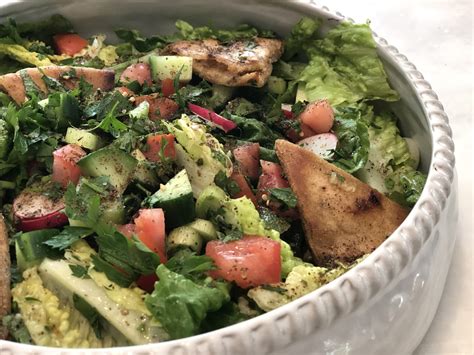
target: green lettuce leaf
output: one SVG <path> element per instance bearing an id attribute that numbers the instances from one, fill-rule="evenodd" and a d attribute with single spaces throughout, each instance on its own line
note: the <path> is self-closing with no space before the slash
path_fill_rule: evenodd
<path id="1" fill-rule="evenodd" d="M 385 183 L 389 191 L 389 197 L 401 204 L 412 207 L 417 202 L 421 194 L 427 178 L 425 174 L 416 170 L 409 165 L 405 165 L 395 171 L 386 178 Z"/>
<path id="2" fill-rule="evenodd" d="M 348 22 L 343 22 L 335 28 L 329 31 L 324 39 L 309 41 L 304 45 L 304 49 L 310 60 L 308 66 L 303 70 L 299 79 L 303 86 L 308 101 L 314 101 L 320 99 L 327 99 L 334 105 L 345 103 L 354 103 L 361 100 L 381 99 L 388 101 L 395 101 L 399 99 L 399 95 L 391 89 L 387 81 L 387 77 L 382 64 L 377 54 L 376 45 L 368 24 L 352 24 Z"/>
<path id="3" fill-rule="evenodd" d="M 290 59 L 296 55 L 303 47 L 308 41 L 315 38 L 317 31 L 321 24 L 321 19 L 312 19 L 307 17 L 303 17 L 292 29 L 290 36 L 286 40 L 285 45 L 285 49 L 283 57 L 284 61 Z"/>
<path id="4" fill-rule="evenodd" d="M 189 279 L 184 276 L 171 271 L 164 265 L 159 265 L 156 271 L 159 281 L 155 283 L 155 289 L 145 300 L 146 305 L 154 317 L 160 321 L 164 328 L 170 335 L 174 339 L 183 338 L 197 334 L 200 328 L 202 321 L 205 319 L 208 312 L 214 312 L 220 309 L 222 305 L 230 300 L 229 292 L 226 285 L 218 283 L 208 279 L 199 284 Z"/>

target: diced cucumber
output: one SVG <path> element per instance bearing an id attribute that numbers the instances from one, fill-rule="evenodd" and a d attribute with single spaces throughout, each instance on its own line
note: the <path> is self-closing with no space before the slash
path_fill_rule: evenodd
<path id="1" fill-rule="evenodd" d="M 154 81 L 155 80 L 174 79 L 179 72 L 179 82 L 189 82 L 192 78 L 192 70 L 193 58 L 184 56 L 150 56 L 149 61 Z"/>
<path id="2" fill-rule="evenodd" d="M 295 102 L 299 102 L 308 101 L 308 99 L 307 95 L 305 91 L 305 83 L 299 83 L 297 89 L 296 95 Z"/>
<path id="3" fill-rule="evenodd" d="M 172 252 L 177 249 L 184 248 L 188 248 L 197 253 L 200 253 L 201 249 L 202 249 L 203 239 L 199 233 L 192 228 L 188 226 L 181 226 L 171 231 L 167 238 L 167 247 L 168 251 Z"/>
<path id="4" fill-rule="evenodd" d="M 138 162 L 134 173 L 133 180 L 137 181 L 145 185 L 155 187 L 159 185 L 159 181 L 156 173 L 154 169 L 150 165 L 143 153 L 139 149 L 135 149 L 131 154 Z"/>
<path id="5" fill-rule="evenodd" d="M 107 294 L 105 289 L 99 286 L 91 279 L 75 277 L 70 268 L 71 264 L 64 260 L 54 261 L 46 258 L 40 265 L 38 269 L 40 276 L 46 287 L 59 296 L 69 304 L 73 304 L 73 295 L 76 294 L 97 310 L 100 314 L 115 330 L 112 334 L 118 332 L 122 335 L 121 339 L 123 344 L 123 336 L 132 344 L 143 344 L 152 343 L 168 339 L 169 337 L 163 329 L 152 321 L 150 315 L 141 313 L 136 310 L 126 308 L 110 299 Z"/>
<path id="6" fill-rule="evenodd" d="M 68 127 L 64 140 L 67 143 L 72 144 L 76 144 L 84 148 L 91 150 L 96 150 L 100 148 L 104 145 L 100 137 L 93 133 L 89 132 L 86 130 L 79 129 L 72 127 Z"/>
<path id="7" fill-rule="evenodd" d="M 213 223 L 207 220 L 201 219 L 198 218 L 187 226 L 192 229 L 196 231 L 203 239 L 207 241 L 214 240 L 218 238 L 217 231 Z"/>
<path id="8" fill-rule="evenodd" d="M 122 194 L 132 179 L 135 170 L 137 165 L 137 160 L 127 153 L 119 149 L 110 147 L 105 147 L 89 154 L 81 159 L 77 163 L 81 169 L 81 172 L 85 175 L 96 177 L 103 176 L 108 177 L 111 185 L 116 189 L 119 194 Z"/>
<path id="9" fill-rule="evenodd" d="M 196 213 L 197 217 L 206 219 L 209 211 L 216 210 L 221 207 L 223 202 L 227 199 L 225 192 L 217 186 L 210 186 L 203 190 L 203 191 L 199 197 L 196 202 Z"/>
<path id="10" fill-rule="evenodd" d="M 60 256 L 61 252 L 44 244 L 43 243 L 59 233 L 59 230 L 55 229 L 44 229 L 20 234 L 16 239 L 15 244 L 15 250 L 18 266 L 21 271 L 23 271 L 33 266 L 38 265 L 46 258 L 56 258 Z"/>
<path id="11" fill-rule="evenodd" d="M 231 87 L 215 84 L 213 84 L 212 89 L 212 95 L 208 103 L 209 103 L 209 107 L 214 108 L 216 108 L 225 104 L 231 99 L 236 89 L 235 87 Z"/>
<path id="12" fill-rule="evenodd" d="M 270 76 L 267 82 L 268 91 L 273 94 L 280 95 L 284 93 L 286 91 L 287 85 L 286 81 L 284 79 L 274 76 Z"/>
<path id="13" fill-rule="evenodd" d="M 192 188 L 187 175 L 186 170 L 183 169 L 163 186 L 153 195 L 148 200 L 153 207 L 158 207 L 163 209 L 165 214 L 166 228 L 170 229 L 187 224 L 195 219 L 195 206 L 193 196 Z"/>

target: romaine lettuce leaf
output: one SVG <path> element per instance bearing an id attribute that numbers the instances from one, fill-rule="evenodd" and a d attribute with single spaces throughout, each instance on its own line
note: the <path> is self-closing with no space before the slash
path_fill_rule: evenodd
<path id="1" fill-rule="evenodd" d="M 389 191 L 389 197 L 403 205 L 412 206 L 417 202 L 420 196 L 427 178 L 425 174 L 416 170 L 409 165 L 405 165 L 395 171 L 386 178 L 385 183 Z"/>
<path id="2" fill-rule="evenodd" d="M 310 40 L 315 38 L 317 31 L 321 24 L 321 19 L 312 19 L 307 17 L 303 17 L 292 29 L 290 35 L 287 39 L 285 43 L 285 49 L 283 59 L 287 60 L 293 57 L 303 48 L 304 44 Z"/>
<path id="3" fill-rule="evenodd" d="M 171 271 L 164 265 L 159 265 L 156 271 L 159 281 L 155 283 L 155 289 L 145 300 L 146 305 L 155 318 L 158 319 L 165 329 L 173 339 L 182 338 L 194 335 L 199 331 L 201 323 L 206 317 L 208 312 L 214 312 L 220 309 L 224 303 L 227 303 L 230 299 L 229 293 L 226 285 L 207 279 L 203 282 L 199 284 L 190 280 L 184 276 Z"/>
<path id="4" fill-rule="evenodd" d="M 377 54 L 376 45 L 368 24 L 354 24 L 343 22 L 327 33 L 324 39 L 307 41 L 303 48 L 310 59 L 308 66 L 302 71 L 299 81 L 304 83 L 304 90 L 309 101 L 314 101 L 320 99 L 327 99 L 334 105 L 345 103 L 354 103 L 361 100 L 378 99 L 389 101 L 395 101 L 399 99 L 398 94 L 390 88 L 383 66 Z"/>

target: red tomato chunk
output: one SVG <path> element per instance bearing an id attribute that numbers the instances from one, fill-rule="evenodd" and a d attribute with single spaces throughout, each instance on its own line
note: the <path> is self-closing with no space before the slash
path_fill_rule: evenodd
<path id="1" fill-rule="evenodd" d="M 67 55 L 72 56 L 78 53 L 88 45 L 88 41 L 80 36 L 76 34 L 56 34 L 53 38 L 56 49 L 59 54 L 63 54 Z"/>
<path id="2" fill-rule="evenodd" d="M 163 263 L 167 261 L 165 245 L 165 219 L 163 210 L 158 208 L 153 209 L 141 209 L 137 218 L 134 219 L 136 233 L 139 239 L 149 248 L 156 253 L 157 253 L 160 258 L 160 262 Z"/>
<path id="3" fill-rule="evenodd" d="M 239 287 L 246 288 L 267 284 L 277 283 L 280 281 L 281 267 L 280 251 L 281 247 L 280 243 L 272 240 L 266 237 L 254 236 L 246 236 L 240 240 L 225 243 L 220 241 L 212 241 L 207 244 L 206 249 L 206 255 L 213 259 L 218 269 L 210 272 L 210 275 L 214 278 L 222 278 L 228 281 L 234 281 Z"/>
<path id="4" fill-rule="evenodd" d="M 86 153 L 82 148 L 77 145 L 73 144 L 69 144 L 61 148 L 60 148 L 53 152 L 53 165 L 52 180 L 59 183 L 65 188 L 71 182 L 76 185 L 80 177 L 81 173 L 80 169 L 77 163 L 80 159 L 86 155 Z"/>
<path id="5" fill-rule="evenodd" d="M 171 134 L 159 134 L 157 135 L 148 136 L 146 144 L 147 148 L 143 153 L 149 161 L 157 162 L 161 161 L 161 155 L 162 145 L 166 143 L 166 144 L 163 150 L 163 155 L 168 158 L 172 159 L 176 159 L 176 153 L 174 140 L 174 136 Z"/>
<path id="6" fill-rule="evenodd" d="M 259 153 L 260 145 L 257 143 L 252 143 L 244 145 L 238 147 L 233 150 L 233 154 L 236 161 L 242 173 L 246 176 L 252 179 L 257 179 L 259 175 L 259 161 L 260 157 Z"/>

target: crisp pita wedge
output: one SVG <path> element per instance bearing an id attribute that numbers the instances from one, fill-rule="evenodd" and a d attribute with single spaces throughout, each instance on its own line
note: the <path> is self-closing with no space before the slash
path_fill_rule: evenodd
<path id="1" fill-rule="evenodd" d="M 22 75 L 26 75 L 30 77 L 39 90 L 44 93 L 48 93 L 48 89 L 46 84 L 43 79 L 44 75 L 53 79 L 57 80 L 70 89 L 76 86 L 80 78 L 84 78 L 84 80 L 92 85 L 95 90 L 100 89 L 104 91 L 110 91 L 114 86 L 115 74 L 113 70 L 107 69 L 99 69 L 83 67 L 59 66 L 46 66 L 38 68 L 29 68 L 23 69 L 17 72 L 0 76 L 0 90 L 6 93 L 18 104 L 23 103 L 26 99 L 25 87 L 23 82 Z M 71 76 L 65 75 L 74 71 L 75 75 Z"/>
<path id="2" fill-rule="evenodd" d="M 1 320 L 4 316 L 10 312 L 11 304 L 10 277 L 10 258 L 9 253 L 8 234 L 3 218 L 0 213 L 0 339 L 5 339 L 7 335 L 7 331 L 2 325 Z"/>
<path id="3" fill-rule="evenodd" d="M 368 185 L 309 151 L 287 141 L 277 139 L 276 146 L 276 151 L 283 169 L 298 200 L 298 205 L 309 246 L 318 263 L 329 265 L 336 260 L 350 263 L 379 246 L 401 223 L 407 215 L 408 211 Z"/>

